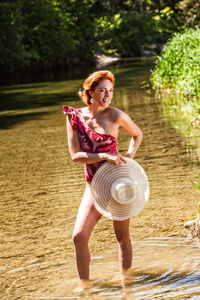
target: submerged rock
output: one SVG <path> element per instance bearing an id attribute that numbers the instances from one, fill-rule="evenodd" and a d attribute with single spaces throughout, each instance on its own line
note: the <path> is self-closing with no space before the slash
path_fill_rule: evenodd
<path id="1" fill-rule="evenodd" d="M 99 54 L 95 55 L 96 61 L 96 65 L 99 69 L 100 68 L 108 64 L 110 64 L 117 61 L 121 60 L 119 59 L 121 58 L 117 57 L 102 55 L 97 55 Z"/>
<path id="2" fill-rule="evenodd" d="M 200 243 L 200 219 L 198 218 L 196 218 L 196 219 L 188 221 L 184 224 L 184 227 L 190 230 L 191 236 L 193 238 L 197 240 L 198 244 Z"/>

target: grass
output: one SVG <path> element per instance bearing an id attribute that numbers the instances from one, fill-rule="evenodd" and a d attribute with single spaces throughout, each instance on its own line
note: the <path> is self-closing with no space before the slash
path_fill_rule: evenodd
<path id="1" fill-rule="evenodd" d="M 162 51 L 161 56 L 158 56 L 154 71 L 151 75 L 151 81 L 154 89 L 160 92 L 162 91 L 165 92 L 166 90 L 171 93 L 176 93 L 181 101 L 186 105 L 184 106 L 190 106 L 193 112 L 191 117 L 191 121 L 195 126 L 199 125 L 200 107 L 200 37 L 200 29 L 196 28 L 198 29 L 189 30 L 183 33 L 177 33 L 167 42 Z M 186 111 L 187 114 L 187 108 Z"/>

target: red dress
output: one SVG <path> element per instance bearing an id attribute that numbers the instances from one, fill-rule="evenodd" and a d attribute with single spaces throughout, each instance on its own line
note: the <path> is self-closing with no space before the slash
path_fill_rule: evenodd
<path id="1" fill-rule="evenodd" d="M 117 139 L 111 135 L 98 133 L 91 129 L 85 121 L 81 109 L 75 109 L 71 107 L 67 106 L 63 106 L 63 110 L 66 115 L 70 115 L 72 117 L 69 120 L 73 130 L 74 130 L 78 133 L 80 144 L 82 151 L 92 153 L 110 153 L 114 154 L 118 153 L 117 148 Z M 95 173 L 98 169 L 105 161 L 104 161 L 93 164 L 86 164 L 84 165 L 86 180 L 90 184 Z"/>

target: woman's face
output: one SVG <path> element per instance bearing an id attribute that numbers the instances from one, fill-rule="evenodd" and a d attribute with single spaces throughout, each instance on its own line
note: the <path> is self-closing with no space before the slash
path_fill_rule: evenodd
<path id="1" fill-rule="evenodd" d="M 101 81 L 100 81 L 98 85 L 95 88 L 95 90 L 90 92 L 90 94 L 95 101 L 95 104 L 99 105 L 105 108 L 109 106 L 113 97 L 113 91 L 114 91 L 112 82 L 108 79 L 106 79 Z"/>

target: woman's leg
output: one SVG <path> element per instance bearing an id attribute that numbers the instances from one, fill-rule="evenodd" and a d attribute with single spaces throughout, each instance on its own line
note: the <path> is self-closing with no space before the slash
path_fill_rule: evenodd
<path id="1" fill-rule="evenodd" d="M 116 237 L 119 244 L 119 253 L 120 269 L 121 273 L 124 273 L 125 272 L 131 267 L 132 263 L 132 247 L 129 232 L 129 227 L 130 219 L 126 219 L 128 220 L 120 221 L 113 221 L 113 224 Z"/>
<path id="2" fill-rule="evenodd" d="M 101 215 L 95 208 L 92 200 L 90 194 L 90 187 L 86 185 L 86 189 L 81 202 L 78 213 L 73 233 L 73 240 L 75 245 L 76 257 L 77 267 L 80 279 L 83 280 L 89 280 L 89 270 L 90 256 L 88 244 L 89 239 L 93 229 L 96 224 L 101 217 Z"/>

